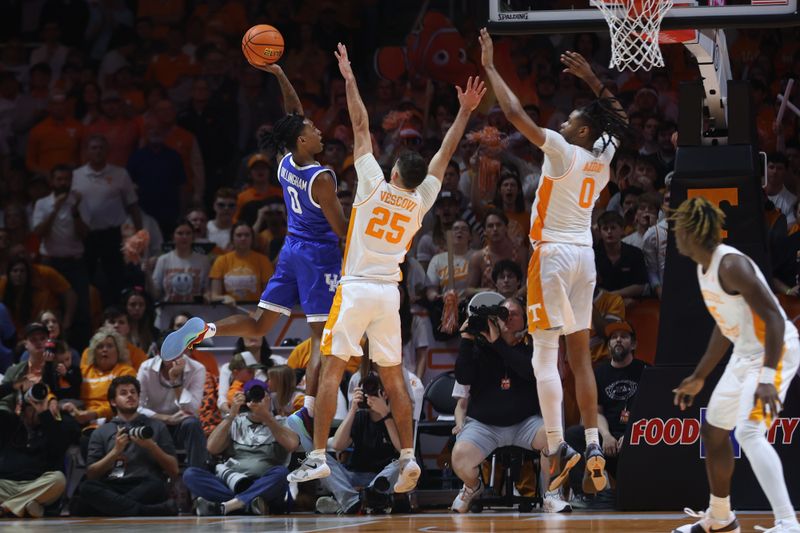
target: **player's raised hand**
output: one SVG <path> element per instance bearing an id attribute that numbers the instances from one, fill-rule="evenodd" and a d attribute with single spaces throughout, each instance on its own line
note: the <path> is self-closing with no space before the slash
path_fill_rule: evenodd
<path id="1" fill-rule="evenodd" d="M 257 69 L 274 75 L 278 75 L 283 72 L 281 67 L 276 63 L 269 64 L 265 62 L 260 65 L 252 64 L 250 65 Z"/>
<path id="2" fill-rule="evenodd" d="M 333 52 L 337 60 L 340 71 L 345 81 L 354 79 L 354 75 L 350 63 L 346 47 L 343 43 L 338 43 L 337 50 Z"/>
<path id="3" fill-rule="evenodd" d="M 486 28 L 481 28 L 478 38 L 481 48 L 481 61 L 484 68 L 488 68 L 493 67 L 493 42 L 491 37 Z"/>
<path id="4" fill-rule="evenodd" d="M 563 72 L 572 74 L 577 77 L 583 80 L 589 79 L 595 76 L 594 72 L 586 59 L 579 53 L 571 51 L 565 51 L 560 57 L 560 61 L 565 67 Z"/>
<path id="5" fill-rule="evenodd" d="M 456 86 L 459 101 L 462 108 L 471 112 L 479 105 L 482 98 L 486 92 L 485 83 L 476 76 L 475 78 L 469 77 L 466 88 L 462 90 L 460 86 Z"/>

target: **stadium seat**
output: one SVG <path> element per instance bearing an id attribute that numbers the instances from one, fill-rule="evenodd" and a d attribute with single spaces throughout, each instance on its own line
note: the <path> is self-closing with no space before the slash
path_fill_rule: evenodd
<path id="1" fill-rule="evenodd" d="M 626 319 L 636 333 L 637 341 L 637 348 L 635 354 L 636 358 L 641 360 L 650 365 L 654 363 L 657 349 L 660 307 L 660 300 L 653 298 L 645 298 L 637 301 L 626 308 Z"/>

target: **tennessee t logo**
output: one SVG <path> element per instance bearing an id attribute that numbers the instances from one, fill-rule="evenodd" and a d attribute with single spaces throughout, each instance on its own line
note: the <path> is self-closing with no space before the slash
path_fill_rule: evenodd
<path id="1" fill-rule="evenodd" d="M 718 188 L 688 189 L 687 192 L 687 200 L 696 197 L 702 197 L 712 202 L 722 209 L 722 203 L 726 202 L 732 207 L 738 206 L 738 189 L 734 187 L 732 188 Z M 722 229 L 721 235 L 723 239 L 727 238 L 728 234 L 726 230 Z"/>
<path id="2" fill-rule="evenodd" d="M 538 313 L 537 311 L 542 307 L 542 304 L 535 304 L 528 306 L 528 321 L 530 324 L 535 323 L 539 320 Z"/>

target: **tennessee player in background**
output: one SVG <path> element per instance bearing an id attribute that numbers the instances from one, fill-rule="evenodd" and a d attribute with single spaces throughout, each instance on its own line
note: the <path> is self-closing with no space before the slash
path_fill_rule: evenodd
<path id="1" fill-rule="evenodd" d="M 568 51 L 560 57 L 566 71 L 585 81 L 599 99 L 582 108 L 573 111 L 557 132 L 540 127 L 529 116 L 493 66 L 493 41 L 484 27 L 479 36 L 486 75 L 508 120 L 529 140 L 544 152 L 542 175 L 531 211 L 532 221 L 530 234 L 533 250 L 528 269 L 528 322 L 534 345 L 533 363 L 550 456 L 550 491 L 555 490 L 567 479 L 569 470 L 579 462 L 580 456 L 563 440 L 562 405 L 563 394 L 557 363 L 559 336 L 565 336 L 569 364 L 575 375 L 577 400 L 585 429 L 586 447 L 586 474 L 584 478 L 584 490 L 592 493 L 606 487 L 605 462 L 598 434 L 597 393 L 589 347 L 593 292 L 596 281 L 596 275 L 591 232 L 591 216 L 596 200 L 610 179 L 609 166 L 621 139 L 628 136 L 627 118 L 623 109 L 580 54 Z"/>
<path id="2" fill-rule="evenodd" d="M 314 426 L 314 447 L 300 467 L 288 475 L 289 482 L 301 482 L 329 476 L 331 471 L 326 463 L 326 444 L 336 405 L 336 393 L 349 357 L 363 355 L 359 342 L 366 331 L 369 342 L 369 356 L 378 366 L 380 378 L 389 397 L 392 418 L 385 419 L 389 432 L 396 428 L 400 443 L 399 475 L 393 489 L 397 493 L 408 492 L 416 486 L 421 471 L 414 458 L 411 400 L 408 395 L 402 372 L 401 359 L 402 344 L 399 312 L 400 296 L 397 284 L 401 279 L 400 265 L 425 214 L 436 200 L 446 168 L 460 141 L 471 113 L 479 104 L 485 90 L 481 81 L 470 78 L 464 91 L 457 87 L 460 109 L 441 146 L 427 167 L 421 155 L 411 151 L 400 154 L 391 172 L 390 182 L 386 182 L 383 172 L 372 153 L 367 111 L 360 96 L 345 46 L 340 43 L 336 55 L 341 73 L 345 80 L 348 107 L 354 135 L 354 155 L 357 178 L 356 193 L 350 219 L 343 263 L 343 273 L 323 336 L 322 347 L 323 359 Z"/>
<path id="3" fill-rule="evenodd" d="M 703 356 L 692 375 L 683 380 L 675 390 L 675 403 L 683 410 L 692 405 L 694 397 L 700 392 L 707 377 L 733 345 L 732 355 L 710 398 L 702 433 L 707 455 L 706 466 L 711 493 L 709 509 L 702 513 L 687 510 L 687 514 L 701 520 L 675 529 L 674 533 L 689 533 L 719 531 L 738 533 L 741 529 L 730 505 L 730 484 L 734 469 L 734 456 L 729 432 L 735 428 L 735 436 L 747 456 L 756 477 L 769 501 L 775 517 L 775 527 L 765 530 L 786 533 L 800 533 L 800 528 L 786 487 L 782 465 L 777 452 L 767 441 L 766 432 L 782 408 L 782 403 L 800 362 L 800 346 L 797 329 L 787 318 L 757 265 L 748 257 L 733 247 L 721 244 L 721 232 L 725 214 L 705 198 L 698 197 L 685 200 L 672 216 L 678 252 L 696 262 L 699 285 L 706 306 L 716 323 Z"/>
<path id="4" fill-rule="evenodd" d="M 196 316 L 165 339 L 161 353 L 170 357 L 211 336 L 261 337 L 270 331 L 280 314 L 290 315 L 292 307 L 299 302 L 305 312 L 311 331 L 311 355 L 306 371 L 307 386 L 304 407 L 286 420 L 294 431 L 309 438 L 312 428 L 320 362 L 320 341 L 341 270 L 340 237 L 344 237 L 347 225 L 337 193 L 337 181 L 333 172 L 316 161 L 314 157 L 323 150 L 321 133 L 309 119 L 304 117 L 301 103 L 292 85 L 280 67 L 266 64 L 260 69 L 277 76 L 287 115 L 276 122 L 262 149 L 275 152 L 279 162 L 278 178 L 283 190 L 288 222 L 287 235 L 274 272 L 261 297 L 255 318 L 245 314 L 233 315 L 215 323 L 206 323 Z"/>

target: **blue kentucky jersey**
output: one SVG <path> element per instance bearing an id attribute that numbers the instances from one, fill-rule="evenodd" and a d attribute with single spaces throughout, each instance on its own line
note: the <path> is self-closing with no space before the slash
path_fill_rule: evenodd
<path id="1" fill-rule="evenodd" d="M 284 199 L 287 209 L 288 232 L 294 236 L 314 241 L 323 240 L 329 240 L 338 242 L 338 237 L 333 231 L 319 205 L 311 198 L 311 188 L 314 179 L 322 172 L 330 172 L 336 181 L 334 171 L 317 163 L 305 166 L 298 166 L 294 163 L 291 153 L 287 153 L 280 162 L 278 174 L 279 181 L 283 189 Z"/>

